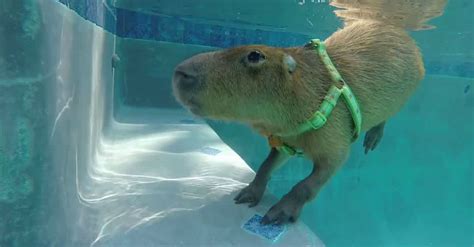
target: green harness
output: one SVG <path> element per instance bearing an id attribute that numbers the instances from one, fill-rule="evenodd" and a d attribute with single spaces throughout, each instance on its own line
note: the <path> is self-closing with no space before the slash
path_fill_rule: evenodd
<path id="1" fill-rule="evenodd" d="M 299 126 L 293 131 L 284 134 L 272 135 L 268 136 L 269 140 L 270 146 L 275 147 L 278 151 L 283 152 L 292 156 L 295 155 L 302 155 L 303 152 L 282 142 L 279 137 L 296 136 L 312 130 L 317 130 L 323 127 L 337 103 L 341 95 L 343 95 L 347 106 L 352 116 L 354 123 L 354 133 L 353 142 L 357 139 L 361 131 L 362 116 L 361 115 L 360 108 L 355 96 L 348 85 L 343 79 L 333 64 L 327 53 L 325 44 L 318 39 L 313 39 L 310 43 L 320 57 L 327 70 L 328 70 L 332 81 L 335 85 L 332 85 L 320 106 L 319 110 L 315 112 L 311 118 Z"/>

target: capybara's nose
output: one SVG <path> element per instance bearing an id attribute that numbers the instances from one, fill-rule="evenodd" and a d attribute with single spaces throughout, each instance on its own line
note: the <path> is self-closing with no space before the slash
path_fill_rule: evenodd
<path id="1" fill-rule="evenodd" d="M 209 52 L 196 55 L 184 61 L 176 67 L 173 78 L 173 82 L 175 85 L 175 89 L 182 91 L 195 91 L 201 88 L 205 82 L 206 75 L 206 68 L 213 67 L 210 65 L 214 59 L 215 52 Z"/>
<path id="2" fill-rule="evenodd" d="M 185 61 L 176 67 L 173 78 L 173 81 L 178 89 L 181 90 L 187 91 L 196 89 L 199 85 L 199 81 L 197 77 L 197 73 L 195 69 L 194 63 L 191 61 Z"/>

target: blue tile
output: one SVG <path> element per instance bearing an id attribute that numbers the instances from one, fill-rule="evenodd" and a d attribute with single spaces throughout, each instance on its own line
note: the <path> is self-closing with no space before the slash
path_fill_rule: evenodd
<path id="1" fill-rule="evenodd" d="M 286 35 L 282 32 L 270 32 L 269 35 L 269 37 L 267 41 L 267 45 L 276 46 L 282 46 L 285 42 Z"/>
<path id="2" fill-rule="evenodd" d="M 231 32 L 233 43 L 232 41 L 233 46 L 238 46 L 252 44 L 253 42 L 253 38 L 254 34 L 250 33 L 252 32 L 244 29 L 239 29 L 233 28 Z"/>
<path id="3" fill-rule="evenodd" d="M 116 9 L 114 8 L 108 8 L 104 6 L 105 9 L 104 14 L 104 29 L 112 33 L 116 34 L 116 29 L 117 21 L 115 15 L 116 17 Z"/>
<path id="4" fill-rule="evenodd" d="M 187 44 L 207 45 L 210 44 L 211 31 L 208 27 L 208 25 L 200 24 L 187 21 L 184 24 L 184 31 L 183 42 Z"/>
<path id="5" fill-rule="evenodd" d="M 76 13 L 84 18 L 86 17 L 86 2 L 82 0 L 69 0 L 69 7 L 76 12 Z"/>
<path id="6" fill-rule="evenodd" d="M 184 21 L 181 19 L 173 17 L 160 17 L 158 20 L 155 36 L 157 40 L 179 43 L 183 43 L 184 29 Z"/>
<path id="7" fill-rule="evenodd" d="M 254 32 L 254 37 L 253 44 L 264 44 L 268 43 L 270 35 L 270 32 L 258 29 L 257 28 Z"/>
<path id="8" fill-rule="evenodd" d="M 96 25 L 97 25 L 103 28 L 105 27 L 105 18 L 106 14 L 108 11 L 105 7 L 103 3 L 101 2 L 99 3 L 97 3 L 97 5 L 95 7 L 96 16 L 95 21 Z"/>
<path id="9" fill-rule="evenodd" d="M 223 151 L 221 151 L 221 150 L 209 147 L 202 147 L 199 151 L 202 153 L 209 155 L 215 156 Z"/>
<path id="10" fill-rule="evenodd" d="M 465 77 L 474 77 L 474 63 L 472 62 L 461 62 L 454 67 L 454 72 L 456 76 Z"/>
<path id="11" fill-rule="evenodd" d="M 140 14 L 136 12 L 131 11 L 123 12 L 122 19 L 123 29 L 125 37 L 129 38 L 140 39 L 149 39 L 151 36 L 151 20 L 150 16 Z"/>
<path id="12" fill-rule="evenodd" d="M 309 42 L 309 41 L 313 38 L 307 35 L 296 35 L 288 34 L 286 35 L 291 35 L 293 37 L 292 42 L 293 43 L 289 43 L 288 46 L 302 46 Z"/>
<path id="13" fill-rule="evenodd" d="M 126 23 L 123 16 L 125 15 L 126 10 L 118 8 L 116 10 L 116 18 L 117 16 L 116 25 L 116 35 L 120 37 L 125 37 L 125 29 L 127 24 Z"/>
<path id="14" fill-rule="evenodd" d="M 428 61 L 425 66 L 427 71 L 427 73 L 432 74 L 438 74 L 442 71 L 443 67 L 443 65 L 438 61 Z"/>
<path id="15" fill-rule="evenodd" d="M 118 8 L 116 11 L 117 15 L 117 19 L 116 34 L 121 37 L 127 38 L 144 39 L 151 39 L 156 28 L 155 26 L 157 21 L 155 16 L 144 14 L 136 12 Z"/>
<path id="16" fill-rule="evenodd" d="M 211 25 L 210 28 L 210 34 L 209 45 L 212 46 L 217 47 L 221 47 L 225 40 L 224 31 L 223 27 L 216 25 Z"/>
<path id="17" fill-rule="evenodd" d="M 223 27 L 215 25 L 211 28 L 211 32 L 210 45 L 213 46 L 217 47 L 226 48 L 232 47 L 238 44 L 236 41 L 236 37 L 239 33 L 237 29 L 236 28 L 228 27 Z"/>
<path id="18" fill-rule="evenodd" d="M 117 16 L 118 20 L 117 20 L 119 31 L 122 37 L 134 37 L 130 34 L 133 32 L 133 29 L 136 29 L 135 17 L 138 13 L 130 11 L 129 10 L 119 9 L 121 10 L 117 12 Z"/>
<path id="19" fill-rule="evenodd" d="M 293 46 L 293 45 L 295 42 L 294 37 L 290 34 L 284 33 L 282 36 L 280 41 L 278 45 L 279 46 L 287 47 L 288 46 Z"/>
<path id="20" fill-rule="evenodd" d="M 97 24 L 98 14 L 97 4 L 97 0 L 86 0 L 85 2 L 84 0 L 85 6 L 85 19 Z"/>
<path id="21" fill-rule="evenodd" d="M 262 216 L 256 214 L 246 222 L 242 227 L 245 230 L 251 233 L 273 242 L 275 242 L 284 234 L 286 230 L 286 226 L 284 225 L 275 225 L 277 224 L 264 225 L 260 223 L 263 218 Z"/>

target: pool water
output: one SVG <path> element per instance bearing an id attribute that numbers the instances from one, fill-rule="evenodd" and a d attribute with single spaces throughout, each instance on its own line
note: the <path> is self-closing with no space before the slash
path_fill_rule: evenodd
<path id="1" fill-rule="evenodd" d="M 353 144 L 349 159 L 314 200 L 306 205 L 298 223 L 287 228 L 274 244 L 241 228 L 254 214 L 262 214 L 312 170 L 311 161 L 301 158 L 294 158 L 274 174 L 261 205 L 254 209 L 233 205 L 232 196 L 250 181 L 269 150 L 267 140 L 241 124 L 199 119 L 184 111 L 171 94 L 171 77 L 175 66 L 192 55 L 202 52 L 255 43 L 282 47 L 303 45 L 311 38 L 325 39 L 342 25 L 327 1 L 277 0 L 173 0 L 24 0 L 20 1 L 6 0 L 0 5 L 0 247 L 27 246 L 326 246 L 330 247 L 361 246 L 472 246 L 474 242 L 474 154 L 474 31 L 473 22 L 474 2 L 469 0 L 449 1 L 443 15 L 431 21 L 435 29 L 410 33 L 422 50 L 427 74 L 418 90 L 402 110 L 387 123 L 382 141 L 374 151 L 364 155 L 361 138 Z"/>

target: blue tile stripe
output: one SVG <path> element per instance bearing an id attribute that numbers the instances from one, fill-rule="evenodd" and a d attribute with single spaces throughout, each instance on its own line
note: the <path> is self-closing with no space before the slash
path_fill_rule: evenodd
<path id="1" fill-rule="evenodd" d="M 59 0 L 59 2 L 67 6 L 84 18 L 92 22 L 110 32 L 122 38 L 128 38 L 160 41 L 225 48 L 241 45 L 252 44 L 263 44 L 280 47 L 297 46 L 306 43 L 311 37 L 307 35 L 295 33 L 273 31 L 258 29 L 250 29 L 227 27 L 210 24 L 202 24 L 174 16 L 167 16 L 155 15 L 119 8 L 107 5 L 105 0 Z M 474 77 L 474 61 L 460 61 L 456 63 L 448 63 L 441 60 L 427 61 L 425 65 L 428 74 L 448 75 L 466 77 Z M 321 38 L 331 35 L 330 34 L 318 34 Z"/>
<path id="2" fill-rule="evenodd" d="M 309 40 L 309 36 L 301 34 L 294 34 L 256 29 L 242 29 L 209 24 L 202 24 L 176 17 L 154 15 L 117 8 L 117 30 L 116 34 L 120 37 L 161 41 L 218 47 L 225 48 L 240 45 L 259 43 L 277 46 L 291 46 L 303 44 Z"/>
<path id="3" fill-rule="evenodd" d="M 464 77 L 474 78 L 474 61 L 467 61 L 447 62 L 441 60 L 433 60 L 425 61 L 426 74 L 446 75 Z"/>
<path id="4" fill-rule="evenodd" d="M 115 34 L 116 32 L 116 13 L 117 9 L 111 6 L 108 6 L 105 1 L 99 0 L 59 0 L 59 2 L 65 5 L 74 11 L 79 15 L 87 20 L 92 22 L 108 31 Z"/>
<path id="5" fill-rule="evenodd" d="M 129 38 L 162 41 L 187 44 L 210 46 L 224 48 L 240 45 L 260 43 L 275 46 L 294 46 L 306 43 L 311 38 L 303 34 L 288 33 L 256 29 L 248 29 L 218 26 L 220 25 L 204 24 L 198 23 L 178 17 L 154 15 L 125 9 L 108 6 L 101 0 L 59 0 L 59 2 L 67 6 L 85 19 L 90 21 L 110 32 L 122 38 Z"/>

